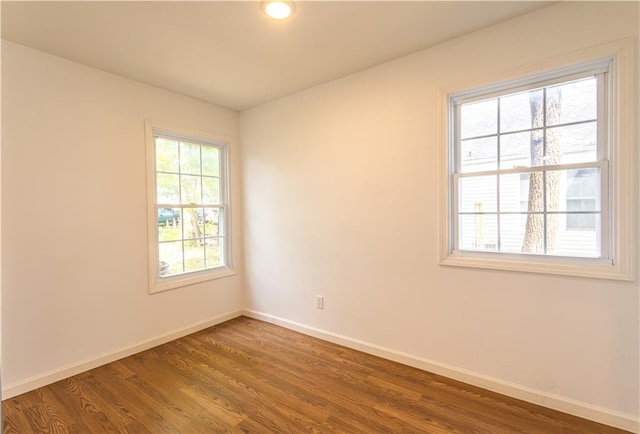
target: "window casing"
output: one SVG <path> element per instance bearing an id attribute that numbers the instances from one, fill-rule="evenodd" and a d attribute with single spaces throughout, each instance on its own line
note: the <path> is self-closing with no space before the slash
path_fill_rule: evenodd
<path id="1" fill-rule="evenodd" d="M 149 199 L 149 226 L 150 292 L 156 292 L 200 282 L 232 274 L 230 264 L 228 176 L 228 142 L 205 133 L 193 133 L 174 127 L 164 127 L 147 122 L 147 139 Z"/>
<path id="2" fill-rule="evenodd" d="M 441 222 L 441 264 L 446 265 L 629 280 L 633 279 L 635 229 L 633 225 L 635 196 L 633 180 L 635 105 L 631 96 L 636 86 L 631 73 L 633 61 L 632 45 L 628 40 L 572 54 L 571 60 L 557 58 L 505 72 L 494 81 L 499 84 L 476 83 L 442 90 L 441 135 L 443 164 Z M 527 237 L 532 237 L 527 220 L 534 220 L 532 227 L 538 227 L 536 247 L 525 246 Z M 548 152 L 547 141 L 553 134 L 560 143 L 560 155 Z M 551 113 L 557 88 L 562 88 L 561 113 Z M 589 90 L 581 97 L 575 98 L 569 88 L 578 86 Z M 541 141 L 541 153 L 532 155 L 534 139 Z M 542 190 L 537 196 L 531 196 L 530 184 Z M 534 110 L 534 99 L 543 109 Z M 541 113 L 540 119 L 534 120 L 534 112 Z M 552 143 L 551 150 L 559 148 Z"/>

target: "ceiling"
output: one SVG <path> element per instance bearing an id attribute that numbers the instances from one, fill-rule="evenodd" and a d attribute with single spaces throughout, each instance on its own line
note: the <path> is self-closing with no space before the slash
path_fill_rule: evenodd
<path id="1" fill-rule="evenodd" d="M 2 1 L 2 38 L 23 45 L 129 78 L 235 110 L 241 111 L 408 54 L 550 4 L 538 1 L 298 1 L 294 15 L 285 21 L 272 20 L 262 13 L 259 2 L 249 1 L 127 1 L 45 2 Z"/>

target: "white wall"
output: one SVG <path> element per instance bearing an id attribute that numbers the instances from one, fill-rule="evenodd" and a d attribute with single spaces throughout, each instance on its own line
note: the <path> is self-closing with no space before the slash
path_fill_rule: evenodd
<path id="1" fill-rule="evenodd" d="M 614 423 L 633 427 L 639 411 L 638 283 L 440 267 L 438 263 L 439 154 L 437 113 L 439 89 L 466 80 L 638 34 L 638 3 L 566 2 L 497 25 L 398 60 L 242 113 L 245 283 L 247 307 L 258 316 L 355 343 L 447 367 L 496 385 L 502 383 L 544 399 L 551 398 L 573 410 L 584 408 L 584 415 L 615 419 Z M 315 310 L 315 294 L 325 295 L 325 310 Z"/>
<path id="2" fill-rule="evenodd" d="M 241 312 L 241 275 L 161 293 L 148 295 L 148 282 L 145 145 L 145 119 L 168 122 L 178 126 L 220 134 L 231 138 L 232 177 L 231 193 L 239 198 L 238 149 L 238 113 L 131 81 L 4 41 L 2 55 L 2 244 L 2 361 L 4 398 L 95 363 L 102 363 L 114 354 L 121 355 L 161 338 Z M 240 270 L 241 201 L 232 211 L 234 262 Z"/>

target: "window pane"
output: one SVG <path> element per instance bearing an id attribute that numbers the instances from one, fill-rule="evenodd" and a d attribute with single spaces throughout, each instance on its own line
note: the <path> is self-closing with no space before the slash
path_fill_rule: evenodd
<path id="1" fill-rule="evenodd" d="M 205 218 L 205 224 L 204 228 L 205 232 L 205 236 L 217 236 L 221 234 L 220 228 L 221 224 L 220 219 L 220 213 L 218 209 L 204 208 Z"/>
<path id="2" fill-rule="evenodd" d="M 582 211 L 587 211 L 592 212 L 599 208 L 599 204 L 597 203 L 595 198 L 593 199 L 574 199 L 568 198 L 567 200 L 566 207 L 567 211 L 573 211 L 571 212 Z"/>
<path id="3" fill-rule="evenodd" d="M 545 188 L 545 206 L 547 211 L 556 211 L 563 207 L 561 199 L 561 194 L 562 182 L 561 175 L 564 175 L 559 171 L 547 171 L 544 176 Z"/>
<path id="4" fill-rule="evenodd" d="M 219 155 L 220 151 L 216 148 L 208 146 L 204 146 L 201 148 L 202 156 L 202 174 L 208 176 L 220 176 L 219 167 Z"/>
<path id="5" fill-rule="evenodd" d="M 202 199 L 201 182 L 201 177 L 197 176 L 188 175 L 184 175 L 180 177 L 181 183 L 181 198 L 182 204 L 200 204 Z"/>
<path id="6" fill-rule="evenodd" d="M 559 116 L 547 116 L 549 120 L 547 125 L 553 125 L 570 123 L 597 119 L 597 81 L 594 76 L 589 78 L 555 86 L 549 87 L 548 91 L 551 95 L 556 91 L 559 95 Z M 547 112 L 554 111 L 552 98 L 548 98 L 547 105 Z"/>
<path id="7" fill-rule="evenodd" d="M 544 172 L 533 172 L 531 173 L 521 174 L 520 185 L 520 190 L 521 210 L 529 212 L 540 212 L 544 211 Z"/>
<path id="8" fill-rule="evenodd" d="M 549 128 L 547 131 L 547 146 L 548 152 L 554 146 L 556 146 L 561 157 L 559 163 L 566 164 L 597 161 L 597 127 L 596 122 L 590 122 L 588 123 L 559 127 Z"/>
<path id="9" fill-rule="evenodd" d="M 179 175 L 158 173 L 156 178 L 157 198 L 157 203 L 162 204 L 180 204 L 179 179 Z"/>
<path id="10" fill-rule="evenodd" d="M 203 192 L 202 204 L 208 205 L 211 204 L 220 204 L 220 197 L 219 186 L 220 182 L 219 178 L 206 177 L 202 177 L 202 194 Z"/>
<path id="11" fill-rule="evenodd" d="M 171 275 L 180 274 L 184 272 L 183 267 L 182 242 L 177 242 L 159 243 L 158 247 L 159 249 L 159 258 L 160 276 L 165 277 Z"/>
<path id="12" fill-rule="evenodd" d="M 460 133 L 462 139 L 482 136 L 486 135 L 497 134 L 497 99 L 489 100 L 465 104 L 461 106 L 460 113 L 460 118 L 461 126 Z"/>
<path id="13" fill-rule="evenodd" d="M 494 174 L 490 176 L 466 177 L 459 179 L 459 212 L 469 212 L 473 213 L 492 212 L 497 212 L 497 178 Z"/>
<path id="14" fill-rule="evenodd" d="M 513 94 L 500 98 L 500 131 L 503 133 L 514 131 L 519 131 L 533 128 L 532 127 L 531 107 L 530 103 L 532 98 L 540 97 L 543 94 L 541 89 Z"/>
<path id="15" fill-rule="evenodd" d="M 508 169 L 516 167 L 531 167 L 532 163 L 531 158 L 531 144 L 532 136 L 531 132 L 526 132 L 522 133 L 515 133 L 502 135 L 500 139 L 500 169 Z"/>
<path id="16" fill-rule="evenodd" d="M 164 172 L 178 172 L 178 142 L 158 137 L 155 141 L 156 145 L 156 170 Z"/>
<path id="17" fill-rule="evenodd" d="M 172 225 L 168 224 L 165 226 L 158 226 L 158 239 L 160 242 L 169 241 L 181 240 L 182 232 L 181 228 L 180 228 L 179 224 Z"/>
<path id="18" fill-rule="evenodd" d="M 158 237 L 159 241 L 169 241 L 180 240 L 182 237 L 182 231 L 180 227 L 181 215 L 180 209 L 164 208 L 158 209 Z"/>
<path id="19" fill-rule="evenodd" d="M 600 187 L 600 172 L 599 168 L 586 168 L 584 169 L 570 170 L 566 171 L 567 185 L 567 198 L 597 198 Z"/>
<path id="20" fill-rule="evenodd" d="M 203 237 L 202 229 L 199 223 L 198 214 L 198 208 L 184 208 L 183 211 L 183 235 L 182 235 L 185 240 L 189 240 L 201 238 Z"/>
<path id="21" fill-rule="evenodd" d="M 461 163 L 461 172 L 470 172 L 490 170 L 497 170 L 497 137 L 488 137 L 479 139 L 463 140 L 461 143 L 461 153 L 460 157 Z"/>
<path id="22" fill-rule="evenodd" d="M 500 234 L 501 252 L 514 253 L 522 253 L 523 242 L 524 238 L 527 216 L 524 214 L 508 214 L 506 215 L 501 215 L 500 222 Z"/>
<path id="23" fill-rule="evenodd" d="M 568 214 L 566 217 L 566 226 L 567 230 L 596 230 L 596 222 L 598 218 L 598 214 Z"/>
<path id="24" fill-rule="evenodd" d="M 223 261 L 222 247 L 221 238 L 217 237 L 213 237 L 211 238 L 207 238 L 206 243 L 205 249 L 206 253 L 206 268 L 212 268 L 219 267 L 225 265 Z"/>
<path id="25" fill-rule="evenodd" d="M 545 233 L 546 219 L 544 214 L 526 214 L 524 234 L 522 244 L 522 253 L 535 254 L 545 254 Z"/>
<path id="26" fill-rule="evenodd" d="M 205 268 L 204 263 L 204 253 L 203 240 L 201 239 L 199 240 L 185 240 L 184 244 L 185 258 L 185 272 L 191 272 L 203 270 Z"/>
<path id="27" fill-rule="evenodd" d="M 522 174 L 517 173 L 513 174 L 499 175 L 500 187 L 500 212 L 521 212 L 527 210 L 528 188 L 528 174 Z M 523 194 L 522 182 L 526 183 Z M 524 182 L 522 179 L 524 175 Z"/>
<path id="28" fill-rule="evenodd" d="M 563 256 L 590 257 L 599 257 L 599 253 L 598 249 L 599 239 L 597 228 L 600 224 L 600 215 L 575 215 L 583 217 L 587 220 L 594 219 L 594 228 L 585 228 L 582 230 L 558 230 L 555 239 L 555 245 L 552 253 L 556 255 Z"/>
<path id="29" fill-rule="evenodd" d="M 205 216 L 206 212 L 203 208 L 199 208 L 196 210 L 197 214 L 197 220 L 198 232 L 197 234 L 198 238 L 204 237 L 205 235 Z"/>
<path id="30" fill-rule="evenodd" d="M 548 172 L 547 183 L 547 197 L 548 209 L 551 211 L 600 211 L 600 170 L 597 168 L 587 168 L 574 170 L 552 171 Z"/>
<path id="31" fill-rule="evenodd" d="M 459 216 L 459 248 L 463 250 L 494 251 L 498 251 L 497 232 L 497 216 L 494 214 L 484 215 L 463 215 Z"/>
<path id="32" fill-rule="evenodd" d="M 181 173 L 188 174 L 201 175 L 200 145 L 191 144 L 182 142 L 180 146 L 180 169 Z"/>

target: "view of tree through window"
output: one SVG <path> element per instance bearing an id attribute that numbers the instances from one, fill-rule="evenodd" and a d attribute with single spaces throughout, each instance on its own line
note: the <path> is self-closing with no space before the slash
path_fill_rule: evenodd
<path id="1" fill-rule="evenodd" d="M 602 72 L 528 89 L 509 92 L 487 98 L 478 98 L 456 102 L 454 187 L 457 249 L 461 250 L 585 257 L 600 257 L 603 172 L 606 168 L 602 142 L 604 123 L 598 116 L 600 105 L 605 104 L 602 89 L 606 73 Z"/>
<path id="2" fill-rule="evenodd" d="M 224 238 L 225 208 L 222 149 L 214 144 L 196 143 L 158 134 L 154 136 L 155 154 L 155 172 L 158 256 L 160 278 L 225 266 L 225 247 Z"/>

